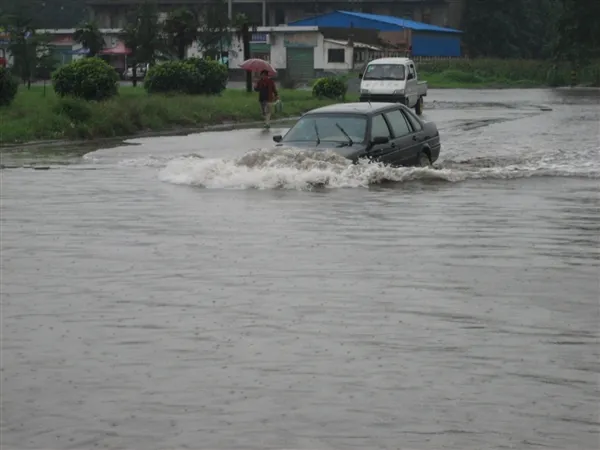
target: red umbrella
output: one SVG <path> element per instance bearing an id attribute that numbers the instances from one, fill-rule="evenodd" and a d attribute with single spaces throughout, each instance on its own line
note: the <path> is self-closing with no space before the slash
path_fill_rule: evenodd
<path id="1" fill-rule="evenodd" d="M 268 62 L 261 59 L 253 58 L 254 59 L 249 59 L 243 62 L 240 66 L 244 70 L 252 72 L 261 72 L 267 69 L 269 76 L 273 76 L 277 74 L 277 72 Z"/>

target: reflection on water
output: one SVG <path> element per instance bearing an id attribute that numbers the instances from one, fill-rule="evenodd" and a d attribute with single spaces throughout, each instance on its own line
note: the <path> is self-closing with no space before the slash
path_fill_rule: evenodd
<path id="1" fill-rule="evenodd" d="M 598 443 L 599 309 L 599 143 L 590 132 L 600 113 L 583 101 L 570 106 L 543 92 L 468 94 L 445 91 L 438 98 L 455 104 L 451 109 L 437 108 L 426 113 L 444 129 L 444 150 L 437 170 L 352 166 L 334 155 L 268 151 L 269 134 L 254 130 L 136 141 L 137 145 L 96 152 L 70 167 L 55 165 L 48 172 L 19 169 L 2 171 L 2 447 L 8 449 L 142 448 L 281 449 L 461 449 L 504 448 L 593 449 Z M 492 101 L 499 95 L 514 107 L 459 110 L 456 104 Z M 466 130 L 456 120 L 470 121 L 479 112 L 480 118 L 505 116 L 509 119 Z M 554 111 L 524 116 L 532 103 L 550 103 Z M 555 129 L 565 116 L 577 113 L 585 120 Z M 570 149 L 574 133 L 582 146 Z"/>

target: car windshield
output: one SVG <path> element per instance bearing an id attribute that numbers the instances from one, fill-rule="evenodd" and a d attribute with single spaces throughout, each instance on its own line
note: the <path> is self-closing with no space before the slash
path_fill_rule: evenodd
<path id="1" fill-rule="evenodd" d="M 405 65 L 389 64 L 372 64 L 367 67 L 365 73 L 363 77 L 364 80 L 405 80 Z"/>
<path id="2" fill-rule="evenodd" d="M 346 115 L 310 115 L 302 118 L 292 127 L 281 142 L 330 142 L 349 143 L 349 138 L 354 143 L 359 143 L 364 142 L 366 136 L 367 122 L 367 118 L 365 117 Z"/>

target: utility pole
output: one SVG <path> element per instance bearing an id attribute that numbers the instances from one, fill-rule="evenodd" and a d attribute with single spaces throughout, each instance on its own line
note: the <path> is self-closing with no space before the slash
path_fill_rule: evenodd
<path id="1" fill-rule="evenodd" d="M 242 28 L 243 57 L 245 61 L 250 58 L 250 27 L 246 18 Z M 252 72 L 246 70 L 246 89 L 248 93 L 252 93 Z"/>
<path id="2" fill-rule="evenodd" d="M 233 17 L 232 11 L 233 7 L 232 6 L 233 0 L 229 0 L 227 1 L 228 5 L 228 18 L 230 22 L 232 21 Z"/>

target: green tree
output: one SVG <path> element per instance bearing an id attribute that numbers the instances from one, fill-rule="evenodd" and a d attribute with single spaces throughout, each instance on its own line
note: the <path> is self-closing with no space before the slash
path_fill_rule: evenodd
<path id="1" fill-rule="evenodd" d="M 230 28 L 230 22 L 227 15 L 227 5 L 223 1 L 219 1 L 213 4 L 207 4 L 201 12 L 200 17 L 201 24 L 197 38 L 198 49 L 202 52 L 214 52 L 218 51 L 222 53 L 225 44 L 229 45 L 231 41 Z"/>
<path id="2" fill-rule="evenodd" d="M 122 36 L 125 46 L 131 50 L 129 57 L 129 61 L 132 65 L 132 77 L 133 85 L 137 87 L 137 64 L 143 64 L 154 65 L 158 59 L 164 58 L 168 50 L 163 36 L 161 24 L 158 19 L 158 11 L 155 3 L 148 1 L 141 5 L 137 11 L 129 20 L 123 31 Z"/>
<path id="3" fill-rule="evenodd" d="M 58 67 L 60 63 L 52 51 L 52 49 L 49 43 L 52 37 L 43 35 L 37 35 L 38 45 L 36 49 L 37 59 L 36 58 L 35 77 L 37 79 L 49 80 L 53 71 Z"/>
<path id="4" fill-rule="evenodd" d="M 231 26 L 233 29 L 236 36 L 242 41 L 243 57 L 244 61 L 250 58 L 250 46 L 251 30 L 256 29 L 249 22 L 248 18 L 243 14 L 238 14 L 233 20 Z M 248 71 L 246 74 L 246 89 L 248 93 L 252 92 L 252 73 Z"/>
<path id="5" fill-rule="evenodd" d="M 105 45 L 104 37 L 99 28 L 95 22 L 85 22 L 76 29 L 73 37 L 75 41 L 81 44 L 85 48 L 89 50 L 88 57 L 95 57 L 104 49 Z"/>
<path id="6" fill-rule="evenodd" d="M 193 44 L 197 40 L 199 33 L 199 29 L 198 17 L 192 10 L 181 8 L 170 13 L 164 23 L 163 28 L 167 41 L 167 45 L 172 52 L 181 60 L 185 58 L 187 48 Z"/>
<path id="7" fill-rule="evenodd" d="M 598 17 L 600 17 L 600 2 L 596 1 L 576 0 L 561 0 L 561 12 L 557 27 L 558 35 L 555 48 L 555 56 L 558 58 L 564 58 L 574 64 L 583 64 L 591 59 L 600 57 L 600 26 L 598 23 Z"/>
<path id="8" fill-rule="evenodd" d="M 467 0 L 464 9 L 462 28 L 465 33 L 464 41 L 471 56 L 511 58 L 541 58 L 550 56 L 553 38 L 555 35 L 559 9 L 558 0 L 512 0 L 508 2 L 501 0 Z"/>
<path id="9" fill-rule="evenodd" d="M 49 70 L 58 63 L 52 54 L 50 45 L 51 36 L 37 32 L 41 26 L 37 18 L 40 8 L 43 8 L 44 2 L 40 0 L 15 1 L 7 0 L 0 0 L 0 27 L 9 34 L 8 52 L 13 55 L 13 66 L 12 70 L 29 88 L 33 78 L 47 78 Z"/>
<path id="10" fill-rule="evenodd" d="M 86 18 L 88 12 L 86 2 L 81 0 L 0 0 L 0 8 L 9 11 L 17 7 L 25 6 L 31 9 L 30 16 L 36 24 L 38 28 L 46 29 L 69 28 L 73 28 L 79 23 Z"/>
<path id="11" fill-rule="evenodd" d="M 132 81 L 133 87 L 137 87 L 137 65 L 138 65 L 141 52 L 140 48 L 141 46 L 141 40 L 139 31 L 136 22 L 132 23 L 128 23 L 124 28 L 122 32 L 122 37 L 124 45 L 132 51 L 127 58 L 128 64 L 132 65 Z"/>
<path id="12" fill-rule="evenodd" d="M 5 16 L 6 29 L 10 36 L 9 41 L 8 50 L 11 54 L 13 58 L 13 72 L 17 74 L 29 89 L 37 67 L 40 56 L 39 51 L 40 47 L 47 45 L 49 40 L 47 35 L 36 34 L 36 28 L 33 19 L 28 14 L 27 9 L 19 8 Z"/>

